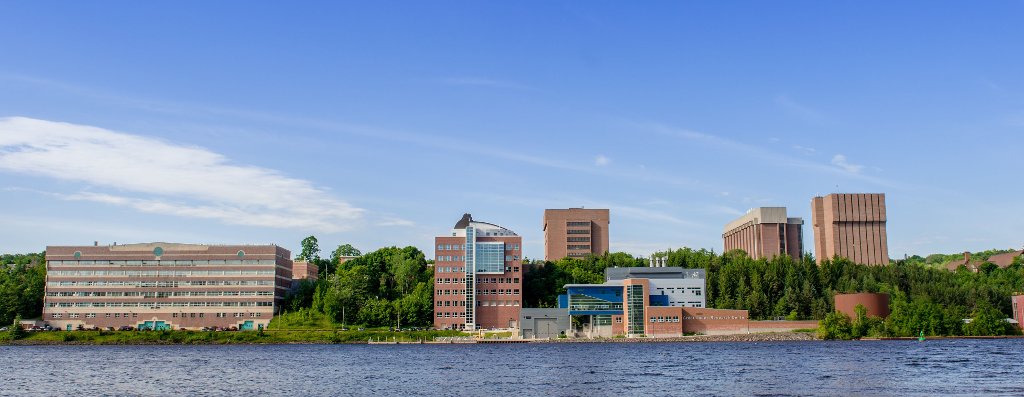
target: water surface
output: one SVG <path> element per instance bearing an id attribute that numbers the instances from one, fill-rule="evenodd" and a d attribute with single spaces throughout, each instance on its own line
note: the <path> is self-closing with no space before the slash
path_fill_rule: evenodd
<path id="1" fill-rule="evenodd" d="M 867 396 L 1024 396 L 1024 339 L 975 340 L 827 342 L 530 344 L 502 345 L 396 345 L 86 346 L 0 346 L 0 395 L 110 395 L 255 395 L 532 396 L 706 396 L 729 395 L 774 396 L 802 395 Z"/>

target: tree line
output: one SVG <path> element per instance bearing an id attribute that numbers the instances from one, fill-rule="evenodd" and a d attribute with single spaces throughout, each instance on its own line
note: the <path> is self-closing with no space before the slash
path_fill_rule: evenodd
<path id="1" fill-rule="evenodd" d="M 334 251 L 330 260 L 320 259 L 315 237 L 311 236 L 303 241 L 303 249 L 298 257 L 320 266 L 322 276 L 315 282 L 303 282 L 286 301 L 285 308 L 294 311 L 310 310 L 315 314 L 325 316 L 335 324 L 357 324 L 369 327 L 394 326 L 429 326 L 433 324 L 433 269 L 429 267 L 424 253 L 415 247 L 387 247 L 365 254 L 345 243 Z M 340 256 L 357 256 L 340 264 Z"/>
<path id="2" fill-rule="evenodd" d="M 8 254 L 0 255 L 0 323 L 4 326 L 12 324 L 15 318 L 19 316 L 23 318 L 36 318 L 41 317 L 46 274 L 45 265 L 45 254 Z"/>
<path id="3" fill-rule="evenodd" d="M 955 272 L 932 268 L 919 262 L 897 261 L 887 266 L 871 266 L 856 264 L 845 258 L 826 259 L 819 265 L 810 254 L 796 260 L 788 256 L 779 256 L 769 259 L 752 259 L 745 252 L 738 250 L 718 254 L 710 250 L 684 248 L 656 253 L 658 257 L 665 258 L 666 266 L 706 269 L 706 297 L 708 306 L 714 308 L 748 310 L 750 319 L 824 320 L 834 309 L 833 296 L 838 293 L 881 292 L 890 294 L 892 314 L 880 325 L 878 334 L 888 336 L 914 336 L 923 330 L 926 335 L 968 335 L 986 332 L 1013 332 L 1009 327 L 965 326 L 964 319 L 1000 317 L 1004 320 L 1011 311 L 1010 295 L 1024 291 L 1024 272 L 1019 259 L 1009 268 L 987 267 L 978 274 L 961 269 Z M 529 306 L 550 307 L 557 305 L 557 295 L 566 293 L 563 286 L 570 283 L 602 283 L 605 267 L 642 265 L 646 260 L 619 253 L 583 258 L 567 258 L 556 261 L 545 261 L 532 264 L 535 269 L 526 275 L 524 280 L 525 300 Z"/>

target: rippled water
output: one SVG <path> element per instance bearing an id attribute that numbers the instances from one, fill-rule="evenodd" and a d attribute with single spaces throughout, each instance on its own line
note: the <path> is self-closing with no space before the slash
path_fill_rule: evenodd
<path id="1" fill-rule="evenodd" d="M 996 340 L 935 340 L 922 343 L 905 341 L 731 343 L 555 344 L 475 345 L 333 345 L 213 346 L 0 346 L 0 395 L 321 395 L 608 396 L 717 395 L 858 395 L 863 396 L 1024 395 L 1024 339 Z"/>

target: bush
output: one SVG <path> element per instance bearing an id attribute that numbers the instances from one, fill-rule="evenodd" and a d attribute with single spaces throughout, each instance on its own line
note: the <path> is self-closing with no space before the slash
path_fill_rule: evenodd
<path id="1" fill-rule="evenodd" d="M 20 314 L 15 317 L 14 321 L 10 327 L 9 332 L 11 340 L 16 340 L 24 338 L 27 334 L 27 331 L 24 330 L 21 325 L 22 318 Z"/>
<path id="2" fill-rule="evenodd" d="M 817 332 L 818 339 L 830 339 L 849 340 L 853 338 L 851 320 L 846 314 L 839 312 L 832 312 L 825 317 L 820 323 Z"/>
<path id="3" fill-rule="evenodd" d="M 978 308 L 975 312 L 970 323 L 966 324 L 964 327 L 965 334 L 972 336 L 992 336 L 1013 334 L 1012 325 L 1006 322 L 1006 316 L 997 309 L 986 305 Z"/>

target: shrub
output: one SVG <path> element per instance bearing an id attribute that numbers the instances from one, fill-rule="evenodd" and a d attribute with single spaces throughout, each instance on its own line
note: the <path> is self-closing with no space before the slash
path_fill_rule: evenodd
<path id="1" fill-rule="evenodd" d="M 850 318 L 846 314 L 839 312 L 832 312 L 825 317 L 820 323 L 817 332 L 818 339 L 833 339 L 848 340 L 853 338 L 852 331 L 852 326 Z"/>

